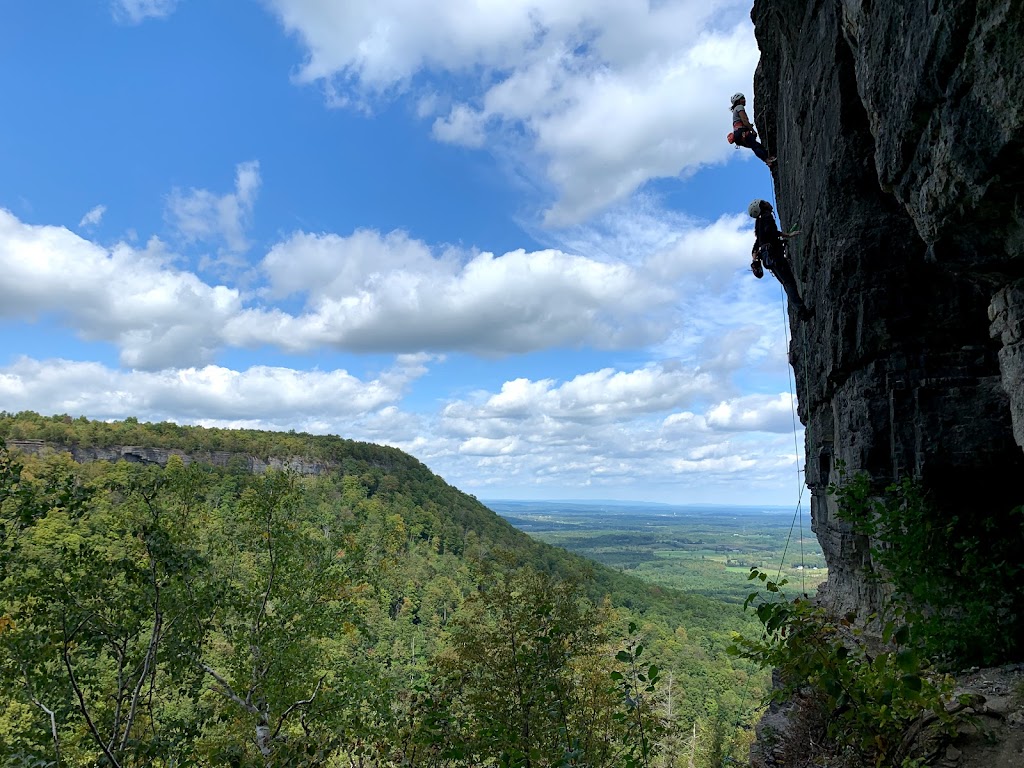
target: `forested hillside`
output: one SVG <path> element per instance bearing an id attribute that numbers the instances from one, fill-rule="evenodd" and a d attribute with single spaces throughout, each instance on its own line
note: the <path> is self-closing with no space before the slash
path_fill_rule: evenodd
<path id="1" fill-rule="evenodd" d="M 746 662 L 725 657 L 730 632 L 745 620 L 734 610 L 707 599 L 653 587 L 527 537 L 401 451 L 332 437 L 114 422 L 0 413 L 0 438 L 47 441 L 39 456 L 0 448 L 0 753 L 4 765 L 164 765 L 539 766 L 720 764 L 740 743 L 765 681 Z M 62 447 L 130 445 L 264 457 L 300 457 L 324 462 L 331 470 L 315 477 L 275 471 L 252 475 L 241 461 L 218 467 L 173 454 L 164 466 L 123 462 L 76 463 Z"/>

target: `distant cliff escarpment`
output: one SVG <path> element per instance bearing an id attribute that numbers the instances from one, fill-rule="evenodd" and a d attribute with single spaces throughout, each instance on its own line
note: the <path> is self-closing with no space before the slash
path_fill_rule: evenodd
<path id="1" fill-rule="evenodd" d="M 812 523 L 831 569 L 825 601 L 839 611 L 874 609 L 880 596 L 878 583 L 870 578 L 870 544 L 836 517 L 836 505 L 825 489 L 839 478 L 837 468 L 866 473 L 879 491 L 898 478 L 914 477 L 947 518 L 970 526 L 970 516 L 1024 504 L 1024 205 L 1024 5 L 1019 0 L 886 2 L 867 0 L 756 0 L 751 12 L 762 57 L 755 77 L 756 123 L 779 163 L 773 174 L 781 225 L 803 230 L 790 253 L 805 296 L 816 312 L 811 322 L 794 322 L 791 355 L 805 435 L 807 483 L 812 491 Z"/>
<path id="2" fill-rule="evenodd" d="M 55 443 L 34 439 L 9 439 L 6 446 L 26 454 L 39 456 L 51 453 L 69 453 L 76 462 L 83 463 L 98 461 L 139 463 L 166 466 L 172 455 L 180 457 L 185 465 L 196 462 L 226 469 L 236 469 L 253 474 L 260 474 L 270 469 L 291 471 L 304 476 L 320 476 L 340 467 L 339 462 L 313 460 L 297 456 L 284 458 L 271 456 L 265 459 L 246 453 L 221 450 L 204 450 L 186 451 L 181 449 L 123 445 L 103 446 Z"/>

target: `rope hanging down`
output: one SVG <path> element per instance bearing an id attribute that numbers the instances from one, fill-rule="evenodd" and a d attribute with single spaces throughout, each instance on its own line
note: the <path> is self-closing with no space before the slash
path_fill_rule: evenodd
<path id="1" fill-rule="evenodd" d="M 800 553 L 801 593 L 806 593 L 805 563 L 803 544 L 803 528 L 802 499 L 806 484 L 801 476 L 803 472 L 800 467 L 799 462 L 800 451 L 797 436 L 798 431 L 797 422 L 795 383 L 794 376 L 791 366 L 787 366 L 787 376 L 790 389 L 794 447 L 797 464 L 796 472 L 798 487 L 798 497 L 796 507 L 782 555 L 775 581 L 779 581 L 798 518 L 800 525 L 799 533 Z M 782 309 L 784 334 L 786 343 L 787 358 L 790 350 L 789 322 L 785 294 L 780 284 L 780 293 Z M 806 350 L 803 350 L 802 359 L 804 371 L 806 392 L 809 383 L 806 362 Z M 778 210 L 774 183 L 773 179 L 772 189 L 773 209 Z M 808 440 L 811 438 L 810 429 L 808 425 Z"/>

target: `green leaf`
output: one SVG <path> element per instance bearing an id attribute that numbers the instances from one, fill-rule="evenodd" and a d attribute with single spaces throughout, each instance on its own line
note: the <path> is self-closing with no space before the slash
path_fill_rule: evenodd
<path id="1" fill-rule="evenodd" d="M 920 692 L 922 689 L 922 678 L 916 674 L 905 674 L 901 679 L 904 685 L 909 689 L 916 692 Z"/>
<path id="2" fill-rule="evenodd" d="M 896 663 L 898 668 L 902 671 L 908 673 L 916 671 L 919 666 L 919 659 L 917 653 L 911 650 L 905 650 L 896 654 Z"/>

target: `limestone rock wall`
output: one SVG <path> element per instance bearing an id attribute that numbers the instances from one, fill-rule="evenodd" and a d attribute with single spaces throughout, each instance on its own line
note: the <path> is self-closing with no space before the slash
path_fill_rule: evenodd
<path id="1" fill-rule="evenodd" d="M 1024 0 L 756 0 L 751 12 L 762 57 L 755 78 L 755 119 L 767 147 L 780 158 L 774 174 L 780 225 L 803 230 L 790 253 L 805 297 L 816 313 L 811 322 L 793 324 L 792 356 L 802 422 L 806 425 L 806 478 L 811 491 L 812 524 L 831 568 L 825 597 L 836 610 L 871 609 L 877 601 L 876 588 L 863 577 L 869 547 L 839 520 L 825 490 L 841 460 L 851 472 L 866 471 L 880 488 L 905 475 L 917 476 L 949 514 L 968 514 L 986 504 L 1024 504 L 1024 330 L 1024 135 Z"/>
<path id="2" fill-rule="evenodd" d="M 185 465 L 198 462 L 224 468 L 236 467 L 249 473 L 260 474 L 269 469 L 293 471 L 301 475 L 323 475 L 337 468 L 331 464 L 297 457 L 271 457 L 265 460 L 252 455 L 223 451 L 208 451 L 186 452 L 181 450 L 136 446 L 117 446 L 101 447 L 97 446 L 59 445 L 37 440 L 24 440 L 12 439 L 7 441 L 8 447 L 32 455 L 67 452 L 79 463 L 98 461 L 116 462 L 120 461 L 165 466 L 172 455 L 179 456 Z"/>

